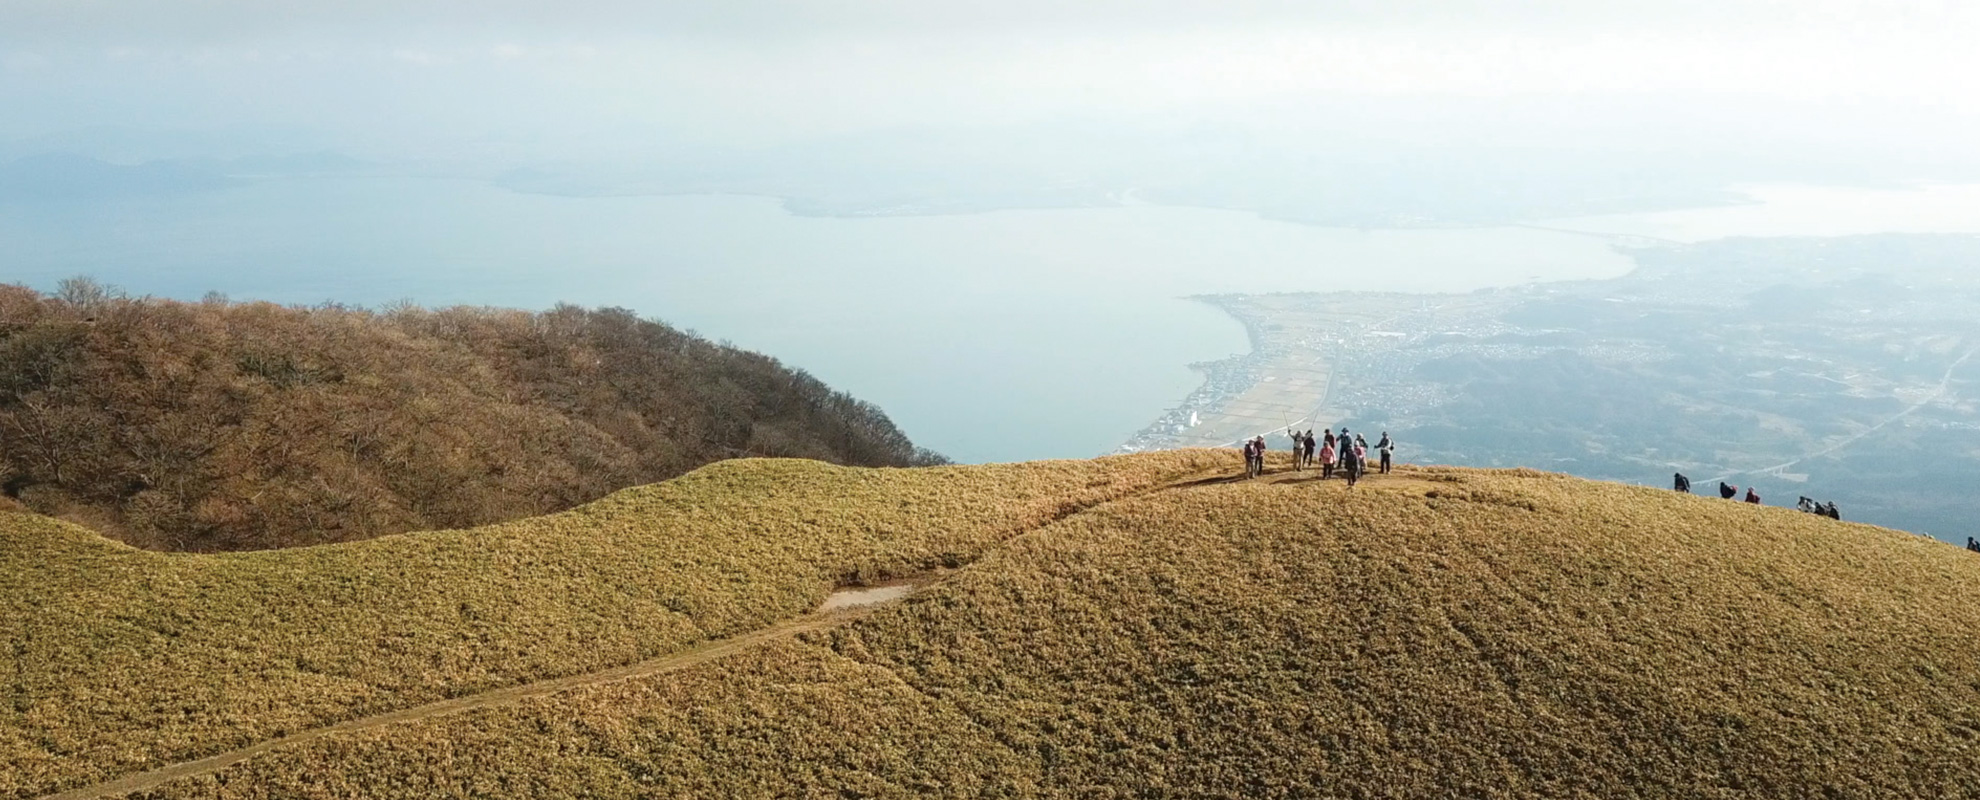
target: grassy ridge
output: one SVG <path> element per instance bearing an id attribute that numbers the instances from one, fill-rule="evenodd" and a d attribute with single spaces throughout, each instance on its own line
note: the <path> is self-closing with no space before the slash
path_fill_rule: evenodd
<path id="1" fill-rule="evenodd" d="M 1338 482 L 1207 485 L 1152 493 L 1074 516 L 1014 541 L 936 588 L 849 626 L 681 672 L 315 743 L 155 792 L 155 797 L 244 797 L 690 796 L 1471 797 L 1980 797 L 1980 559 L 1932 540 L 1785 511 L 1530 473 L 1431 471 L 1346 491 Z"/>
<path id="2" fill-rule="evenodd" d="M 151 553 L 114 543 L 80 527 L 33 515 L 0 514 L 0 640 L 9 645 L 0 665 L 0 796 L 31 796 L 251 743 L 288 731 L 544 677 L 586 672 L 664 654 L 698 641 L 749 630 L 811 610 L 835 584 L 970 562 L 997 543 L 1079 508 L 1156 485 L 1230 458 L 1198 451 L 1129 459 L 907 470 L 850 469 L 805 461 L 724 462 L 666 483 L 621 492 L 569 512 L 470 530 L 417 533 L 313 548 L 212 555 Z"/>

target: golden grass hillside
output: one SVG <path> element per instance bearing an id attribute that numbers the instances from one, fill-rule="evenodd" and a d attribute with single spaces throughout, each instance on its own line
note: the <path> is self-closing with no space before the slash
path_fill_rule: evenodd
<path id="1" fill-rule="evenodd" d="M 1340 482 L 1189 483 L 1103 505 L 1016 539 L 904 603 L 837 628 L 670 674 L 593 686 L 546 698 L 315 741 L 146 793 L 153 798 L 432 797 L 1442 797 L 1765 798 L 1980 797 L 1980 559 L 1939 541 L 1797 513 L 1534 473 L 1443 470 L 1373 479 L 1350 493 Z"/>
<path id="2" fill-rule="evenodd" d="M 725 461 L 663 484 L 628 490 L 565 513 L 470 530 L 418 533 L 319 547 L 231 554 L 159 554 L 115 543 L 77 526 L 29 514 L 0 514 L 0 714 L 0 797 L 29 797 L 250 744 L 282 733 L 535 679 L 588 672 L 641 660 L 809 612 L 835 585 L 968 563 L 1007 539 L 1079 509 L 1187 475 L 1229 458 L 1200 452 L 1128 459 L 906 470 L 841 468 L 802 460 Z"/>

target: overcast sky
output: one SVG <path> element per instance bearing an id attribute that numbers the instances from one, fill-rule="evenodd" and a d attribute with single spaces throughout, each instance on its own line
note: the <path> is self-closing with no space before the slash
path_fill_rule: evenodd
<path id="1" fill-rule="evenodd" d="M 260 125 L 327 131 L 337 140 L 389 152 L 496 142 L 523 152 L 624 148 L 639 142 L 777 141 L 892 127 L 1005 125 L 1069 115 L 1295 116 L 1302 104 L 1332 98 L 1662 93 L 1757 98 L 1901 121 L 1901 127 L 1967 128 L 1980 111 L 1980 3 L 1840 0 L 1566 0 L 1399 2 L 1197 2 L 1193 0 L 1015 0 L 970 4 L 899 0 L 644 2 L 625 0 L 390 2 L 386 0 L 0 0 L 0 136 L 25 137 L 90 126 L 189 128 Z"/>

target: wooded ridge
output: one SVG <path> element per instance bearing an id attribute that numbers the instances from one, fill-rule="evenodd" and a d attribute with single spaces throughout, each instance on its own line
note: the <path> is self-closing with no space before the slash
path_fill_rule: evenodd
<path id="1" fill-rule="evenodd" d="M 717 460 L 742 456 L 804 457 L 859 467 L 940 464 L 942 457 L 913 445 L 879 409 L 761 354 L 724 346 L 618 308 L 590 309 L 561 305 L 544 312 L 462 307 L 435 310 L 404 305 L 376 311 L 330 304 L 305 308 L 211 297 L 199 303 L 134 297 L 76 278 L 53 294 L 0 285 L 0 487 L 6 503 L 82 523 L 140 548 L 179 551 L 263 549 L 363 539 L 408 530 L 465 527 L 566 509 L 624 487 L 664 480 Z"/>

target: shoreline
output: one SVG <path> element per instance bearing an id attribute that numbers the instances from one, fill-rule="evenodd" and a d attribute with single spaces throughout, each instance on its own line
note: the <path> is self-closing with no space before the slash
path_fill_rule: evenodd
<path id="1" fill-rule="evenodd" d="M 1232 309 L 1228 299 L 1246 295 L 1191 295 L 1179 299 L 1211 305 L 1237 321 L 1246 331 L 1248 351 L 1220 359 L 1194 362 L 1185 365 L 1202 376 L 1202 381 L 1175 406 L 1171 407 L 1112 451 L 1118 454 L 1174 449 L 1182 445 L 1173 443 L 1165 445 L 1160 440 L 1174 437 L 1189 428 L 1190 415 L 1195 414 L 1199 419 L 1222 412 L 1231 399 L 1255 387 L 1261 380 L 1252 370 L 1262 365 L 1264 341 L 1257 321 Z"/>
<path id="2" fill-rule="evenodd" d="M 1288 426 L 1316 429 L 1343 421 L 1344 413 L 1328 413 L 1341 385 L 1337 373 L 1356 370 L 1355 354 L 1375 351 L 1405 334 L 1386 329 L 1414 315 L 1439 312 L 1474 302 L 1497 303 L 1507 294 L 1524 295 L 1569 281 L 1538 281 L 1461 293 L 1361 292 L 1295 292 L 1192 295 L 1184 298 L 1218 308 L 1244 326 L 1251 350 L 1227 358 L 1187 365 L 1205 377 L 1201 384 L 1112 451 L 1126 453 L 1197 447 L 1229 447 L 1259 434 L 1279 445 Z"/>

